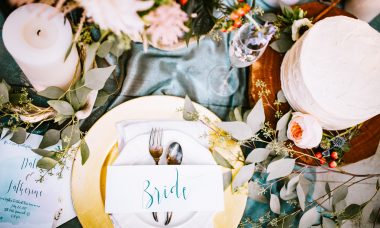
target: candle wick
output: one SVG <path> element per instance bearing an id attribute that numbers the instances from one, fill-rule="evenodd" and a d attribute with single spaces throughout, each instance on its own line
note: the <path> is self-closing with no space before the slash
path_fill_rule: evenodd
<path id="1" fill-rule="evenodd" d="M 41 31 L 40 28 L 37 32 L 38 37 L 39 36 Z"/>

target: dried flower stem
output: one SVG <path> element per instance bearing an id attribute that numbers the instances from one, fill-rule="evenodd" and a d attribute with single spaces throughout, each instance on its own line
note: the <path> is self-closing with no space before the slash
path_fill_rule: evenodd
<path id="1" fill-rule="evenodd" d="M 84 23 L 86 18 L 86 11 L 84 10 L 81 17 L 80 21 L 78 25 L 78 28 L 75 34 L 73 41 L 74 44 L 78 42 L 81 32 L 83 28 Z"/>
<path id="2" fill-rule="evenodd" d="M 334 0 L 332 4 L 324 10 L 316 17 L 315 18 L 312 23 L 314 24 L 315 23 L 318 21 L 324 16 L 333 8 L 342 0 Z"/>

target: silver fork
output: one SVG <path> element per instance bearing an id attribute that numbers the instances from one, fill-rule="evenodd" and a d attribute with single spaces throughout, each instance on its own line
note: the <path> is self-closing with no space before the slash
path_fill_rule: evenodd
<path id="1" fill-rule="evenodd" d="M 164 129 L 158 128 L 152 128 L 151 133 L 150 131 L 149 146 L 149 151 L 151 155 L 155 161 L 156 165 L 158 165 L 158 163 L 163 152 L 162 140 L 163 130 Z"/>
<path id="2" fill-rule="evenodd" d="M 158 163 L 163 152 L 162 139 L 163 133 L 163 129 L 159 128 L 152 128 L 149 139 L 149 151 L 151 155 L 155 161 L 156 165 L 158 165 Z M 153 217 L 156 222 L 160 222 L 158 220 L 157 212 L 152 212 Z"/>

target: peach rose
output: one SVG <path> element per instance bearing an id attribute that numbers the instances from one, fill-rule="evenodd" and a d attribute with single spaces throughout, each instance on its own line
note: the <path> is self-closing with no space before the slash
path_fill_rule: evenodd
<path id="1" fill-rule="evenodd" d="M 292 118 L 288 125 L 287 135 L 288 139 L 292 140 L 295 144 L 297 146 L 304 149 L 309 149 L 318 146 L 321 141 L 323 132 L 322 128 L 317 119 L 312 116 L 308 114 L 304 114 L 299 112 L 292 113 Z"/>

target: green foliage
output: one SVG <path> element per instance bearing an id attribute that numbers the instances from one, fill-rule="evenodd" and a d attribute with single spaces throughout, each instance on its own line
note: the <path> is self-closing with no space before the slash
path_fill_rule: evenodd
<path id="1" fill-rule="evenodd" d="M 271 43 L 270 47 L 276 51 L 280 53 L 284 53 L 288 51 L 294 43 L 292 39 L 292 33 L 291 29 L 293 22 L 297 20 L 302 19 L 307 15 L 307 12 L 298 7 L 292 8 L 286 5 L 282 4 L 281 7 L 281 14 L 276 15 L 276 21 L 273 14 L 265 14 L 262 16 L 262 20 L 266 19 L 273 21 L 275 26 L 278 28 L 276 36 L 277 40 Z"/>
<path id="2" fill-rule="evenodd" d="M 233 166 L 222 156 L 216 151 L 213 151 L 212 153 L 213 157 L 217 164 L 226 168 L 233 169 Z"/>
<path id="3" fill-rule="evenodd" d="M 54 168 L 58 163 L 59 162 L 54 159 L 49 157 L 44 157 L 40 159 L 37 163 L 37 167 L 42 168 L 40 169 L 50 170 Z"/>
<path id="4" fill-rule="evenodd" d="M 85 140 L 83 140 L 80 147 L 81 155 L 82 160 L 81 158 L 81 160 L 83 166 L 86 162 L 88 160 L 90 151 L 88 146 Z"/>
<path id="5" fill-rule="evenodd" d="M 21 144 L 25 142 L 26 138 L 26 129 L 21 127 L 17 127 L 13 133 L 12 137 L 9 139 L 13 142 L 17 144 Z"/>
<path id="6" fill-rule="evenodd" d="M 43 149 L 51 146 L 57 144 L 60 139 L 60 131 L 53 129 L 49 129 L 44 135 L 42 140 L 39 146 L 39 148 L 41 148 Z"/>
<path id="7" fill-rule="evenodd" d="M 61 136 L 63 148 L 69 148 L 75 144 L 79 141 L 81 136 L 81 132 L 79 128 L 78 124 L 68 125 L 61 133 Z"/>
<path id="8" fill-rule="evenodd" d="M 116 57 L 120 57 L 123 53 L 131 48 L 131 40 L 128 36 L 123 34 L 119 35 L 111 34 L 112 35 L 108 35 L 107 40 L 102 43 L 99 48 L 97 52 L 97 55 L 102 58 L 104 58 L 110 53 Z"/>
<path id="9" fill-rule="evenodd" d="M 110 67 L 102 68 L 98 68 L 92 69 L 86 72 L 84 76 L 85 83 L 84 84 L 86 87 L 95 90 L 99 90 L 103 88 L 107 79 L 109 78 L 111 74 L 115 69 L 116 66 L 108 66 Z"/>
<path id="10" fill-rule="evenodd" d="M 103 90 L 100 90 L 98 93 L 98 95 L 95 102 L 94 106 L 97 107 L 102 106 L 106 103 L 108 99 L 108 98 L 112 95 Z"/>
<path id="11" fill-rule="evenodd" d="M 74 110 L 70 103 L 66 102 L 68 101 L 56 100 L 52 100 L 48 101 L 48 104 L 55 110 L 60 114 L 63 115 L 67 115 L 69 116 L 74 114 Z"/>
<path id="12" fill-rule="evenodd" d="M 4 81 L 0 82 L 0 106 L 4 104 L 9 102 L 9 89 L 10 91 L 9 87 L 5 81 L 3 80 Z"/>
<path id="13" fill-rule="evenodd" d="M 38 95 L 51 99 L 58 99 L 62 97 L 64 95 L 65 91 L 64 91 L 60 88 L 59 87 L 51 86 L 42 91 L 37 92 Z"/>
<path id="14" fill-rule="evenodd" d="M 32 149 L 33 152 L 43 157 L 50 157 L 50 158 L 54 156 L 55 154 L 55 152 L 42 149 Z"/>
<path id="15" fill-rule="evenodd" d="M 216 8 L 220 9 L 222 5 L 220 0 L 189 0 L 185 9 L 188 14 L 190 19 L 186 25 L 191 29 L 185 36 L 188 41 L 193 36 L 199 37 L 206 34 L 210 32 L 214 26 L 217 20 L 214 16 L 213 13 Z M 196 14 L 195 18 L 191 17 L 192 14 Z"/>

